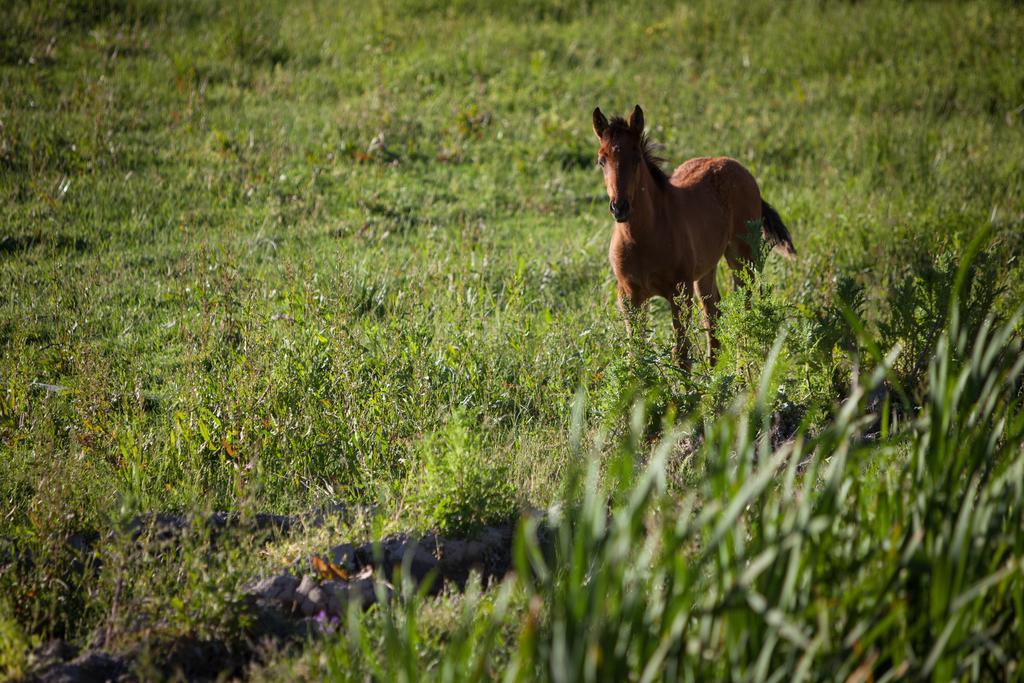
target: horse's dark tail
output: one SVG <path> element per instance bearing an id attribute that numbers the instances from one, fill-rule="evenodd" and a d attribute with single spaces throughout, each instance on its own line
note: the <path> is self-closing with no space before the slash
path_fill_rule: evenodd
<path id="1" fill-rule="evenodd" d="M 766 242 L 778 253 L 789 259 L 795 258 L 796 251 L 787 228 L 776 210 L 762 199 L 762 233 Z"/>

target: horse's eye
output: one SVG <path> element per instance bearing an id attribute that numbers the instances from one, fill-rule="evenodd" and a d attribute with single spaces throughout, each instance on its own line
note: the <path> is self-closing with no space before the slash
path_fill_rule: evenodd
<path id="1" fill-rule="evenodd" d="M 602 156 L 601 155 L 598 159 L 598 165 L 602 167 L 606 166 L 606 157 Z"/>

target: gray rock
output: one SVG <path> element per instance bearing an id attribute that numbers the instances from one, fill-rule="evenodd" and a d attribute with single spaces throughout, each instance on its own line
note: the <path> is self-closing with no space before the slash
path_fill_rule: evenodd
<path id="1" fill-rule="evenodd" d="M 248 593 L 264 600 L 291 600 L 299 583 L 299 579 L 290 573 L 283 574 L 263 579 L 247 590 Z"/>
<path id="2" fill-rule="evenodd" d="M 71 662 L 57 664 L 46 668 L 36 673 L 36 680 L 45 683 L 80 683 L 98 681 L 117 681 L 122 680 L 128 675 L 127 666 L 121 659 L 102 651 L 88 652 Z"/>
<path id="3" fill-rule="evenodd" d="M 436 536 L 429 535 L 417 540 L 402 534 L 382 540 L 379 549 L 368 543 L 355 550 L 357 559 L 363 556 L 371 558 L 369 563 L 380 568 L 382 574 L 389 578 L 402 569 L 405 561 L 409 562 L 408 569 L 412 579 L 417 583 L 421 582 L 428 574 L 438 566 L 438 561 L 433 551 L 437 546 Z"/>
<path id="4" fill-rule="evenodd" d="M 307 617 L 311 617 L 315 615 L 320 611 L 320 607 L 314 602 L 306 598 L 302 598 L 299 607 L 303 616 Z"/>
<path id="5" fill-rule="evenodd" d="M 344 616 L 351 598 L 351 582 L 331 581 L 323 584 L 322 588 L 328 596 L 328 613 L 333 616 Z"/>
<path id="6" fill-rule="evenodd" d="M 352 582 L 349 586 L 349 601 L 354 600 L 364 609 L 376 603 L 377 599 L 376 584 L 372 578 L 366 578 Z M 385 582 L 379 582 L 387 599 L 390 599 L 393 592 L 391 585 Z"/>
<path id="7" fill-rule="evenodd" d="M 296 596 L 304 598 L 308 596 L 311 591 L 318 586 L 317 582 L 309 575 L 305 575 L 302 579 L 295 591 Z"/>
<path id="8" fill-rule="evenodd" d="M 459 571 L 466 565 L 467 542 L 460 540 L 450 540 L 445 541 L 442 546 L 440 554 L 441 556 L 440 562 L 442 572 L 447 574 Z"/>
<path id="9" fill-rule="evenodd" d="M 307 594 L 306 599 L 318 607 L 318 609 L 323 609 L 327 608 L 328 598 L 320 586 L 311 589 Z"/>
<path id="10" fill-rule="evenodd" d="M 418 583 L 424 580 L 428 574 L 438 566 L 438 560 L 423 542 L 407 544 L 402 555 L 397 558 L 397 565 L 404 567 L 408 561 L 409 573 L 414 581 Z"/>
<path id="11" fill-rule="evenodd" d="M 54 639 L 46 642 L 35 648 L 30 655 L 30 660 L 35 667 L 43 667 L 67 661 L 74 658 L 78 654 L 78 650 L 75 646 L 60 639 Z"/>
<path id="12" fill-rule="evenodd" d="M 337 590 L 327 590 L 328 599 L 327 610 L 328 614 L 334 616 L 343 616 L 347 606 L 347 590 L 343 591 Z"/>
<path id="13" fill-rule="evenodd" d="M 336 564 L 342 567 L 347 571 L 351 572 L 355 570 L 356 566 L 356 547 L 350 543 L 342 543 L 330 549 L 328 553 L 329 558 Z"/>

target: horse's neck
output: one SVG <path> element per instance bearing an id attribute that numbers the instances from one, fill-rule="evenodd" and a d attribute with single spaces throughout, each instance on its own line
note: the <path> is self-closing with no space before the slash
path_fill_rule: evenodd
<path id="1" fill-rule="evenodd" d="M 656 184 L 646 164 L 642 162 L 638 170 L 639 176 L 639 184 L 633 204 L 629 221 L 624 225 L 625 229 L 632 241 L 640 242 L 653 237 L 658 220 L 659 211 L 666 198 L 661 194 L 665 191 Z"/>

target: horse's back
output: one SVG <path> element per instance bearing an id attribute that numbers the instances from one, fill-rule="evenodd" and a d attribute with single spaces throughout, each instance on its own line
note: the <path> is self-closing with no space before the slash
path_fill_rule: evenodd
<path id="1" fill-rule="evenodd" d="M 732 231 L 741 230 L 748 220 L 759 218 L 761 214 L 761 200 L 759 187 L 752 174 L 738 161 L 729 157 L 698 157 L 686 161 L 673 172 L 670 180 L 671 184 L 694 199 L 700 197 L 705 201 L 713 197 L 715 202 L 728 218 Z M 690 202 L 690 210 L 701 210 Z"/>
<path id="2" fill-rule="evenodd" d="M 738 161 L 729 157 L 697 157 L 689 160 L 677 167 L 670 178 L 671 184 L 682 189 L 702 183 L 707 183 L 717 186 L 733 186 L 737 189 L 744 190 L 757 189 L 756 182 L 750 172 Z"/>
<path id="3" fill-rule="evenodd" d="M 675 169 L 670 177 L 671 184 L 679 188 L 690 187 L 708 177 L 726 157 L 696 157 L 686 161 Z"/>

